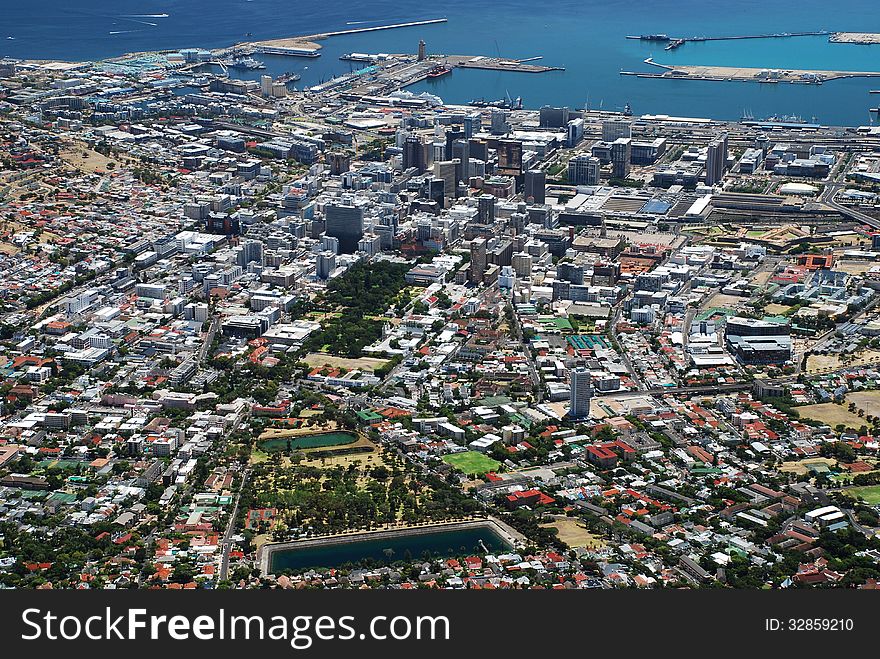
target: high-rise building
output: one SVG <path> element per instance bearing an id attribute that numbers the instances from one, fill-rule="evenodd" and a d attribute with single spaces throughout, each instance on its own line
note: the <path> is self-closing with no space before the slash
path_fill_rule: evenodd
<path id="1" fill-rule="evenodd" d="M 587 154 L 581 154 L 570 159 L 568 165 L 567 175 L 568 183 L 574 185 L 598 185 L 600 180 L 600 168 L 601 164 L 599 159 Z"/>
<path id="2" fill-rule="evenodd" d="M 572 369 L 570 376 L 570 403 L 569 416 L 572 418 L 587 418 L 590 414 L 590 402 L 593 394 L 591 380 L 591 375 L 589 370 L 582 366 Z"/>
<path id="3" fill-rule="evenodd" d="M 568 107 L 559 107 L 543 106 L 539 112 L 539 126 L 543 128 L 560 128 L 564 127 L 568 124 L 570 111 Z"/>
<path id="4" fill-rule="evenodd" d="M 339 239 L 341 253 L 352 253 L 356 250 L 358 242 L 363 235 L 364 219 L 364 211 L 362 207 L 354 205 L 351 198 L 345 198 L 339 203 L 327 204 L 324 209 L 325 227 L 325 234 Z"/>
<path id="5" fill-rule="evenodd" d="M 708 147 L 707 151 L 706 166 L 706 185 L 715 185 L 723 179 L 726 169 L 728 145 L 728 137 L 726 133 L 711 142 Z"/>
<path id="6" fill-rule="evenodd" d="M 461 138 L 453 141 L 451 145 L 451 152 L 453 161 L 458 159 L 459 163 L 456 168 L 456 184 L 460 181 L 467 181 L 469 172 L 469 143 L 467 139 Z"/>
<path id="7" fill-rule="evenodd" d="M 422 61 L 426 59 L 426 44 L 424 40 L 420 38 L 418 45 L 418 49 L 417 60 Z"/>
<path id="8" fill-rule="evenodd" d="M 483 194 L 478 197 L 478 222 L 481 224 L 492 224 L 495 219 L 495 207 L 497 200 L 495 196 L 488 194 Z"/>
<path id="9" fill-rule="evenodd" d="M 534 170 L 529 170 L 525 172 L 523 198 L 528 203 L 541 204 L 545 203 L 546 174 L 542 170 L 536 169 Z"/>
<path id="10" fill-rule="evenodd" d="M 316 274 L 318 278 L 324 280 L 328 279 L 330 275 L 336 267 L 336 254 L 329 251 L 326 251 L 316 254 Z"/>
<path id="11" fill-rule="evenodd" d="M 632 138 L 631 124 L 628 120 L 622 119 L 609 119 L 602 122 L 602 141 L 609 142 L 613 142 L 620 138 Z"/>
<path id="12" fill-rule="evenodd" d="M 463 127 L 466 139 L 472 138 L 475 134 L 481 131 L 482 127 L 482 121 L 480 113 L 474 113 L 464 117 Z"/>
<path id="13" fill-rule="evenodd" d="M 236 264 L 243 268 L 252 262 L 262 262 L 263 252 L 263 243 L 257 240 L 244 240 L 239 246 L 235 248 L 236 256 Z"/>
<path id="14" fill-rule="evenodd" d="M 351 156 L 347 153 L 340 151 L 331 151 L 326 154 L 326 161 L 329 166 L 331 175 L 337 176 L 343 174 L 351 169 Z"/>
<path id="15" fill-rule="evenodd" d="M 512 266 L 517 276 L 523 279 L 528 279 L 531 275 L 533 258 L 530 254 L 523 252 L 512 255 Z"/>
<path id="16" fill-rule="evenodd" d="M 506 111 L 499 109 L 493 109 L 491 112 L 491 117 L 490 132 L 494 135 L 506 135 L 510 130 L 510 126 L 507 121 L 507 115 Z"/>
<path id="17" fill-rule="evenodd" d="M 614 140 L 611 145 L 612 178 L 619 179 L 625 179 L 629 175 L 631 155 L 631 138 L 625 138 L 621 137 Z"/>
<path id="18" fill-rule="evenodd" d="M 487 241 L 483 238 L 476 238 L 471 241 L 470 252 L 470 281 L 473 283 L 482 283 L 487 266 Z"/>
<path id="19" fill-rule="evenodd" d="M 424 173 L 427 168 L 427 147 L 420 136 L 412 134 L 406 136 L 403 146 L 403 160 L 402 164 L 404 170 L 415 167 L 419 173 Z"/>
<path id="20" fill-rule="evenodd" d="M 439 162 L 434 161 L 434 178 L 443 180 L 444 199 L 452 200 L 456 197 L 457 181 L 456 175 L 460 166 L 458 159 L 453 159 Z"/>

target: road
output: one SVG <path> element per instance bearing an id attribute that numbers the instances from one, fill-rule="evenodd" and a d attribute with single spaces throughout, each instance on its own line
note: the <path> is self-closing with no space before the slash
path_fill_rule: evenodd
<path id="1" fill-rule="evenodd" d="M 242 479 L 237 492 L 233 509 L 222 541 L 221 550 L 221 557 L 218 581 L 226 580 L 227 578 L 229 563 L 229 556 L 232 545 L 232 536 L 234 532 L 236 524 L 237 512 L 239 507 L 240 497 L 249 476 L 250 469 L 246 468 L 242 474 Z"/>

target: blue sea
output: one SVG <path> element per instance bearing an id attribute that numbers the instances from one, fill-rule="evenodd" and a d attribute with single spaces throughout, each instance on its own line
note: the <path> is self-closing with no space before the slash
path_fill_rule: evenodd
<path id="1" fill-rule="evenodd" d="M 667 53 L 661 44 L 625 39 L 629 34 L 660 33 L 684 37 L 828 30 L 880 32 L 880 4 L 873 0 L 849 0 L 833 3 L 823 0 L 731 0 L 725 4 L 695 0 L 449 0 L 435 5 L 411 0 L 353 2 L 306 0 L 47 0 L 23 3 L 15 0 L 0 0 L 0 56 L 72 60 L 99 59 L 136 51 L 195 47 L 216 48 L 248 39 L 263 39 L 443 17 L 448 23 L 331 38 L 323 42 L 322 57 L 313 59 L 260 56 L 269 70 L 234 75 L 254 78 L 264 73 L 300 72 L 300 86 L 312 85 L 359 66 L 337 59 L 345 52 L 415 52 L 419 38 L 426 40 L 429 53 L 467 54 L 523 58 L 543 56 L 539 63 L 566 67 L 564 72 L 536 74 L 465 70 L 411 87 L 413 91 L 428 90 L 453 103 L 521 96 L 527 108 L 547 104 L 620 110 L 628 102 L 636 114 L 652 113 L 734 119 L 748 113 L 760 118 L 776 115 L 796 115 L 830 125 L 868 125 L 870 108 L 880 103 L 880 96 L 868 96 L 868 90 L 880 88 L 880 79 L 835 80 L 820 86 L 641 79 L 619 75 L 620 70 L 649 71 L 643 60 L 650 56 L 660 63 L 864 71 L 880 70 L 880 46 L 829 44 L 826 36 L 692 43 Z"/>

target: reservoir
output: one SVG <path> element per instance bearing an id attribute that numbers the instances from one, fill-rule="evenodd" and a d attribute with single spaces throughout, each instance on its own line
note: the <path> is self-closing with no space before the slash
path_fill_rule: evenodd
<path id="1" fill-rule="evenodd" d="M 273 438 L 259 442 L 259 448 L 266 452 L 287 451 L 288 447 L 292 449 L 304 449 L 346 445 L 355 443 L 359 437 L 354 433 L 340 431 L 311 434 L 299 436 Z"/>
<path id="2" fill-rule="evenodd" d="M 492 522 L 467 522 L 447 527 L 427 527 L 375 533 L 365 533 L 342 538 L 324 538 L 284 544 L 269 548 L 261 563 L 271 573 L 277 573 L 287 569 L 297 570 L 322 567 L 329 568 L 370 560 L 380 564 L 389 564 L 396 561 L 443 557 L 460 556 L 490 552 L 504 552 L 512 549 L 514 544 L 500 534 Z"/>

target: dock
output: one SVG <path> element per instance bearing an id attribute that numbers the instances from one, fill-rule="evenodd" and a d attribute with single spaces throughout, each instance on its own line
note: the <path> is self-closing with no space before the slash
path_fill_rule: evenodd
<path id="1" fill-rule="evenodd" d="M 435 18 L 423 20 L 375 26 L 363 27 L 298 36 L 249 42 L 243 42 L 235 45 L 234 48 L 250 53 L 256 53 L 297 57 L 315 58 L 320 56 L 321 45 L 317 42 L 332 37 L 387 30 L 447 23 L 448 18 Z"/>
<path id="2" fill-rule="evenodd" d="M 664 49 L 668 51 L 677 49 L 689 42 L 700 42 L 734 40 L 767 39 L 832 35 L 832 42 L 834 34 L 840 34 L 824 30 L 814 31 L 790 32 L 759 34 L 715 36 L 670 37 L 666 35 L 647 35 L 639 36 L 629 35 L 625 38 L 653 42 L 668 42 Z"/>
<path id="3" fill-rule="evenodd" d="M 787 83 L 792 84 L 822 84 L 831 80 L 851 78 L 880 78 L 880 72 L 820 70 L 808 70 L 707 66 L 699 65 L 684 65 L 672 66 L 656 62 L 651 58 L 647 58 L 644 63 L 664 70 L 661 72 L 620 71 L 620 75 L 625 75 L 646 78 L 657 78 L 683 80 L 726 81 L 751 82 L 767 84 Z"/>

